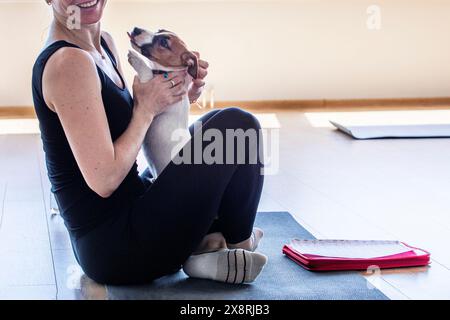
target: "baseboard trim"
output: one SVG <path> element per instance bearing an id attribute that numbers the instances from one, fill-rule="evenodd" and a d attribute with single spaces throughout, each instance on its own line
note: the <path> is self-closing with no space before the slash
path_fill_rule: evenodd
<path id="1" fill-rule="evenodd" d="M 439 97 L 437 98 L 399 98 L 377 99 L 350 99 L 330 100 L 326 99 L 320 100 L 272 100 L 250 101 L 219 101 L 215 103 L 215 108 L 222 108 L 232 106 L 239 107 L 250 111 L 271 112 L 291 111 L 308 112 L 347 111 L 390 110 L 407 110 L 440 109 L 450 109 L 450 97 Z M 18 107 L 6 107 L 0 107 L 0 119 L 12 119 L 35 118 L 36 115 L 33 107 L 20 106 Z M 199 114 L 212 110 L 208 107 L 202 109 L 193 104 L 191 111 L 195 114 Z"/>
<path id="2" fill-rule="evenodd" d="M 444 97 L 440 98 L 400 98 L 378 99 L 340 99 L 306 100 L 277 100 L 255 101 L 223 101 L 216 103 L 217 107 L 233 106 L 233 105 L 250 109 L 276 109 L 285 110 L 316 111 L 333 109 L 337 111 L 345 109 L 360 109 L 373 108 L 390 109 L 400 107 L 423 108 L 433 106 L 445 108 L 450 107 L 450 97 Z"/>
<path id="3" fill-rule="evenodd" d="M 0 107 L 0 119 L 31 119 L 36 118 L 36 115 L 33 107 L 27 106 L 19 106 L 11 107 L 5 106 L 7 107 Z"/>

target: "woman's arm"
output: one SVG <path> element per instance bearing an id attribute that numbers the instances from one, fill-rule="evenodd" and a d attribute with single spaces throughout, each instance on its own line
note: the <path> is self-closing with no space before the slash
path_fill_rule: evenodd
<path id="1" fill-rule="evenodd" d="M 134 163 L 146 133 L 154 117 L 163 111 L 168 106 L 180 100 L 184 92 L 182 86 L 172 88 L 163 77 L 156 77 L 145 85 L 135 81 L 133 88 L 135 92 L 135 104 L 132 119 L 126 131 L 114 142 L 112 141 L 101 95 L 101 85 L 94 60 L 87 52 L 74 48 L 61 48 L 49 60 L 43 76 L 43 93 L 48 106 L 54 110 L 58 115 L 78 165 L 87 183 L 92 190 L 102 197 L 107 198 L 118 188 L 130 170 Z M 179 76 L 174 81 L 178 83 Z"/>

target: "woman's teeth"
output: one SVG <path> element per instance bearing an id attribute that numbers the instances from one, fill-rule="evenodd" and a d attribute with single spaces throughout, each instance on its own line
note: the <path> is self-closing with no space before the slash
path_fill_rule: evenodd
<path id="1" fill-rule="evenodd" d="M 99 0 L 95 0 L 81 4 L 78 4 L 79 7 L 84 8 L 90 8 L 96 6 Z"/>

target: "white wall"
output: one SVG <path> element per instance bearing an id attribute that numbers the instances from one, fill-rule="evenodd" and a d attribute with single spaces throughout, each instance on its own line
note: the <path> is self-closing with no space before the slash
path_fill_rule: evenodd
<path id="1" fill-rule="evenodd" d="M 329 99 L 395 97 L 433 97 L 450 95 L 450 0 L 346 0 L 246 1 L 133 1 L 109 0 L 103 27 L 114 35 L 124 60 L 128 49 L 126 31 L 136 25 L 153 29 L 161 27 L 178 32 L 193 49 L 200 51 L 211 64 L 209 83 L 215 87 L 217 100 L 312 99 Z M 46 29 L 49 24 L 50 10 L 41 0 L 27 1 L 0 1 L 0 106 L 32 105 L 30 90 L 31 67 L 45 39 Z M 366 26 L 366 8 L 372 4 L 380 5 L 382 12 L 382 27 L 380 31 L 370 31 Z M 126 66 L 127 79 L 131 79 L 133 72 Z"/>

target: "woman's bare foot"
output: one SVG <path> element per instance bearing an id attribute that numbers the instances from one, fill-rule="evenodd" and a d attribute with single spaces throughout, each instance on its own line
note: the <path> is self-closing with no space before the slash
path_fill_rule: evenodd
<path id="1" fill-rule="evenodd" d="M 263 230 L 259 228 L 254 228 L 252 234 L 250 238 L 242 242 L 235 244 L 227 244 L 228 249 L 243 249 L 245 250 L 254 252 L 257 248 L 264 234 Z"/>
<path id="2" fill-rule="evenodd" d="M 227 246 L 226 241 L 222 233 L 213 233 L 206 236 L 205 236 L 193 255 L 198 255 L 200 254 L 213 252 L 224 249 L 227 249 Z"/>
<path id="3" fill-rule="evenodd" d="M 222 282 L 234 284 L 251 283 L 258 277 L 267 262 L 267 257 L 262 254 L 248 251 L 241 249 L 225 249 L 214 252 L 197 255 L 192 255 L 185 263 L 183 267 L 184 272 L 189 276 L 193 278 L 207 279 Z"/>

